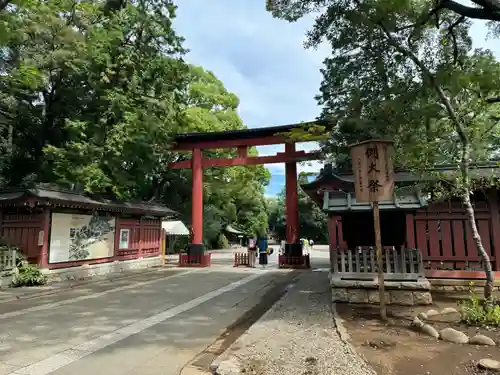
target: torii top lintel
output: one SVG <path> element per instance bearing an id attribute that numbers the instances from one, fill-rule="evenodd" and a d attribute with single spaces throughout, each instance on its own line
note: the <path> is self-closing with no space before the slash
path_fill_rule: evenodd
<path id="1" fill-rule="evenodd" d="M 319 120 L 308 122 L 269 127 L 235 130 L 218 132 L 194 133 L 186 133 L 177 135 L 174 140 L 174 145 L 172 149 L 175 151 L 190 151 L 196 149 L 208 150 L 212 149 L 235 148 L 244 146 L 249 147 L 256 146 L 280 144 L 291 142 L 285 135 L 295 129 L 305 128 L 315 126 L 328 126 L 326 121 Z"/>

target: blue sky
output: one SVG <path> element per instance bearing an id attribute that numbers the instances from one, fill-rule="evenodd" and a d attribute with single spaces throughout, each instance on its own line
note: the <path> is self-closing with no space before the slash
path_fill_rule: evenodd
<path id="1" fill-rule="evenodd" d="M 320 68 L 329 51 L 323 46 L 317 50 L 307 50 L 303 48 L 304 34 L 311 26 L 313 22 L 312 18 L 305 18 L 293 24 L 272 18 L 265 10 L 265 0 L 228 0 L 192 1 L 183 0 L 178 2 L 179 6 L 175 26 L 177 31 L 186 39 L 185 46 L 190 50 L 187 60 L 213 72 L 224 84 L 227 89 L 235 93 L 240 99 L 239 113 L 246 125 L 251 128 L 286 124 L 312 120 L 321 112 L 314 99 L 318 91 L 321 80 Z M 500 59 L 500 50 L 497 40 L 487 40 L 487 30 L 483 22 L 475 22 L 472 29 L 472 36 L 476 47 L 481 47 L 494 49 Z M 272 179 L 266 191 L 266 195 L 276 195 L 284 186 L 284 164 L 265 165 L 271 171 Z M 283 145 L 258 147 L 260 155 L 271 155 L 285 150 Z M 313 162 L 306 165 L 299 165 L 299 171 L 318 171 L 322 166 L 320 162 Z M 307 150 L 315 149 L 316 144 L 298 144 L 298 149 Z"/>

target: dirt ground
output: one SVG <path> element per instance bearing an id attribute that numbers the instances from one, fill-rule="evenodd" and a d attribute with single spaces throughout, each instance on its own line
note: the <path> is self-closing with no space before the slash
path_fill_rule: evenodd
<path id="1" fill-rule="evenodd" d="M 388 306 L 388 321 L 384 324 L 379 321 L 379 311 L 377 306 L 337 304 L 336 309 L 340 316 L 344 320 L 343 324 L 351 337 L 351 341 L 358 351 L 373 367 L 379 375 L 489 375 L 492 373 L 477 369 L 477 361 L 483 358 L 488 358 L 500 360 L 500 348 L 470 345 L 453 344 L 422 335 L 411 328 L 410 323 L 418 313 L 433 308 L 439 311 L 446 307 L 458 307 L 455 299 L 433 294 L 434 306 L 418 307 Z M 479 333 L 490 337 L 500 345 L 500 328 L 486 328 L 470 327 L 459 323 L 459 314 L 451 314 L 444 318 L 443 314 L 429 321 L 438 331 L 449 326 L 466 333 L 470 337 Z"/>

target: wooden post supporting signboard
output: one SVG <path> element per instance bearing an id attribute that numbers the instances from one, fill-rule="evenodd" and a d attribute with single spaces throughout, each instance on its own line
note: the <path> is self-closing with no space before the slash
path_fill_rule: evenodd
<path id="1" fill-rule="evenodd" d="M 381 236 L 380 224 L 379 205 L 379 201 L 374 201 L 373 204 L 374 229 L 375 235 L 376 257 L 378 272 L 379 295 L 380 311 L 380 318 L 385 321 L 387 318 L 385 302 L 385 281 L 383 267 Z"/>
<path id="2" fill-rule="evenodd" d="M 394 176 L 392 160 L 392 142 L 376 140 L 369 140 L 351 146 L 351 154 L 355 180 L 356 201 L 361 202 L 369 202 L 373 204 L 373 209 L 375 240 L 378 274 L 380 309 L 380 316 L 382 320 L 386 320 L 385 291 L 385 286 L 382 253 L 381 234 L 379 207 L 379 201 L 390 200 L 394 200 Z"/>

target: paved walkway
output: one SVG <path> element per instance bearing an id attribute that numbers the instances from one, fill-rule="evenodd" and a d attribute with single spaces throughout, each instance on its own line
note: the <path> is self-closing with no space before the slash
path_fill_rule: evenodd
<path id="1" fill-rule="evenodd" d="M 83 282 L 59 283 L 40 288 L 2 290 L 0 294 L 0 375 L 177 375 L 184 366 L 210 345 L 232 324 L 261 302 L 265 294 L 278 284 L 289 282 L 295 273 L 276 269 L 272 261 L 266 269 L 232 268 L 232 250 L 214 254 L 214 267 L 207 269 L 181 269 L 177 268 L 138 270 Z M 325 267 L 328 263 L 328 251 L 320 248 L 312 257 L 315 267 Z"/>
<path id="2" fill-rule="evenodd" d="M 376 375 L 374 371 L 357 355 L 352 347 L 341 340 L 334 326 L 331 310 L 331 296 L 328 285 L 328 273 L 324 271 L 314 272 L 308 273 L 301 273 L 294 285 L 281 300 L 277 303 L 227 350 L 220 358 L 221 362 L 217 372 L 220 375 L 235 375 L 243 373 L 265 375 L 301 375 L 305 374 L 316 375 Z"/>
<path id="3" fill-rule="evenodd" d="M 227 327 L 260 301 L 264 293 L 279 281 L 289 277 L 290 273 L 276 270 L 212 269 L 182 270 L 176 269 L 159 270 L 139 276 L 84 285 L 49 295 L 0 303 L 0 375 L 126 375 L 138 374 L 177 375 L 183 366 L 213 342 Z"/>

